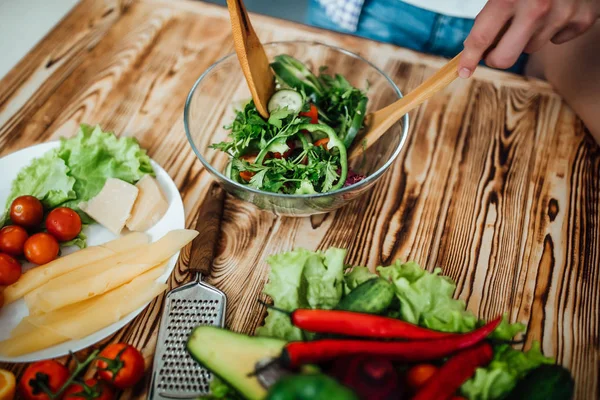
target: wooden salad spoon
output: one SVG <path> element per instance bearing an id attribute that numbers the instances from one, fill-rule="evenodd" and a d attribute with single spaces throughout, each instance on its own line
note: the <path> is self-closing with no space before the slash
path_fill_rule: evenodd
<path id="1" fill-rule="evenodd" d="M 227 0 L 227 3 L 232 26 L 232 33 L 234 41 L 234 45 L 242 70 L 244 74 L 254 102 L 258 111 L 263 118 L 269 118 L 268 106 L 268 102 L 275 90 L 275 81 L 274 76 L 264 49 L 250 22 L 247 11 L 242 0 Z"/>
<path id="2" fill-rule="evenodd" d="M 458 76 L 458 64 L 462 51 L 434 74 L 423 82 L 416 88 L 397 101 L 377 111 L 370 113 L 365 116 L 365 126 L 366 130 L 355 140 L 348 154 L 348 159 L 354 159 L 363 154 L 363 149 L 368 148 L 387 132 L 390 127 L 399 120 L 407 113 L 420 105 L 455 80 Z"/>

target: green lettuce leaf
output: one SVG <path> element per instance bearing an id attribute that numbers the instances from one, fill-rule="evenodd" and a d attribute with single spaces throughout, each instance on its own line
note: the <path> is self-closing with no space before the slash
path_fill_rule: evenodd
<path id="1" fill-rule="evenodd" d="M 108 178 L 116 178 L 131 183 L 138 181 L 143 175 L 148 174 L 154 175 L 149 156 L 140 147 L 136 139 L 132 137 L 117 138 L 114 134 L 105 132 L 98 126 L 94 127 L 82 124 L 77 135 L 69 139 L 62 138 L 58 155 L 70 168 L 69 175 L 75 178 L 74 188 L 76 195 L 76 199 L 68 202 L 64 205 L 79 211 L 78 204 L 82 201 L 87 201 L 98 194 Z"/>
<path id="2" fill-rule="evenodd" d="M 70 169 L 62 159 L 57 156 L 57 149 L 53 149 L 42 156 L 31 161 L 29 165 L 23 168 L 18 174 L 16 179 L 12 182 L 11 191 L 6 203 L 6 209 L 8 209 L 15 198 L 24 195 L 31 195 L 37 197 L 43 204 L 47 208 L 53 208 L 69 200 L 77 198 L 74 189 L 75 179 L 68 175 Z"/>
<path id="3" fill-rule="evenodd" d="M 508 345 L 499 345 L 494 347 L 494 357 L 491 363 L 485 368 L 478 368 L 473 378 L 464 383 L 461 388 L 461 393 L 471 400 L 489 400 L 500 399 L 512 390 L 520 379 L 524 377 L 528 372 L 543 364 L 553 364 L 554 360 L 544 356 L 541 352 L 539 342 L 534 342 L 528 351 L 522 351 L 516 350 Z"/>
<path id="4" fill-rule="evenodd" d="M 473 330 L 478 322 L 476 316 L 466 310 L 465 303 L 460 300 L 452 299 L 456 287 L 455 283 L 449 278 L 441 275 L 441 269 L 437 268 L 431 273 L 423 269 L 417 264 L 413 262 L 404 263 L 397 261 L 393 265 L 386 267 L 378 267 L 377 270 L 381 277 L 389 280 L 394 284 L 397 297 L 400 303 L 399 317 L 405 321 L 436 330 L 446 332 L 465 332 Z"/>
<path id="5" fill-rule="evenodd" d="M 508 317 L 506 313 L 498 326 L 490 336 L 493 339 L 509 341 L 513 339 L 516 335 L 520 333 L 525 332 L 526 328 L 525 324 L 517 323 L 508 323 Z M 484 321 L 480 321 L 480 325 L 483 325 Z"/>
<path id="6" fill-rule="evenodd" d="M 87 237 L 83 232 L 85 228 L 85 224 L 82 228 L 81 232 L 73 239 L 72 240 L 61 243 L 62 246 L 76 246 L 82 249 L 87 247 Z"/>
<path id="7" fill-rule="evenodd" d="M 264 293 L 270 296 L 277 307 L 287 311 L 292 311 L 298 308 L 314 308 L 327 309 L 335 307 L 342 297 L 345 250 L 331 248 L 325 252 L 313 252 L 302 249 L 274 255 L 267 259 L 270 269 L 269 280 L 264 289 Z M 258 328 L 256 335 L 274 337 L 289 340 L 303 340 L 302 331 L 292 325 L 288 316 L 275 310 L 269 310 L 264 325 Z"/>

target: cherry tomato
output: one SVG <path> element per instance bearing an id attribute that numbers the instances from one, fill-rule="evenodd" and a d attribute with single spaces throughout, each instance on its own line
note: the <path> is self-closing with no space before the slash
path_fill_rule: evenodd
<path id="1" fill-rule="evenodd" d="M 63 395 L 63 399 L 68 400 L 68 399 L 77 400 L 111 400 L 114 398 L 114 394 L 111 388 L 103 381 L 99 381 L 95 379 L 85 379 L 85 385 L 75 384 L 70 385 L 65 391 Z"/>
<path id="2" fill-rule="evenodd" d="M 63 386 L 70 376 L 69 370 L 63 365 L 53 360 L 45 360 L 36 362 L 28 366 L 19 382 L 19 390 L 24 399 L 29 400 L 48 400 L 51 398 L 40 388 L 40 381 L 52 392 L 55 393 Z"/>
<path id="3" fill-rule="evenodd" d="M 24 253 L 27 260 L 32 263 L 40 265 L 45 264 L 57 258 L 59 250 L 59 243 L 53 236 L 47 233 L 37 233 L 28 238 L 24 246 Z"/>
<path id="4" fill-rule="evenodd" d="M 0 285 L 10 285 L 16 282 L 19 278 L 22 272 L 20 263 L 13 257 L 7 254 L 0 253 Z"/>
<path id="5" fill-rule="evenodd" d="M 407 384 L 411 390 L 415 391 L 424 385 L 437 371 L 439 367 L 429 364 L 419 364 L 412 367 L 407 371 L 406 378 Z"/>
<path id="6" fill-rule="evenodd" d="M 314 144 L 314 146 L 318 147 L 320 146 L 326 149 L 327 149 L 327 145 L 329 142 L 329 138 L 324 138 L 317 140 Z"/>
<path id="7" fill-rule="evenodd" d="M 318 122 L 318 111 L 317 107 L 313 104 L 311 102 L 310 106 L 310 110 L 307 112 L 300 112 L 299 115 L 311 118 L 310 124 L 317 124 Z"/>
<path id="8" fill-rule="evenodd" d="M 41 202 L 34 196 L 27 195 L 18 197 L 12 202 L 10 209 L 10 219 L 15 224 L 27 228 L 37 227 L 42 222 L 44 210 Z"/>
<path id="9" fill-rule="evenodd" d="M 19 256 L 23 254 L 24 243 L 28 239 L 28 235 L 25 229 L 19 226 L 15 225 L 6 226 L 0 230 L 0 251 L 8 254 L 14 256 Z"/>
<path id="10" fill-rule="evenodd" d="M 99 358 L 96 362 L 97 373 L 97 377 L 102 380 L 109 382 L 114 386 L 121 389 L 125 389 L 133 386 L 143 377 L 145 365 L 142 354 L 133 346 L 123 343 L 117 343 L 108 346 L 100 352 Z"/>
<path id="11" fill-rule="evenodd" d="M 82 224 L 80 216 L 72 209 L 65 207 L 60 207 L 51 211 L 47 216 L 45 224 L 48 232 L 58 240 L 61 241 L 68 241 L 74 239 L 81 232 Z"/>

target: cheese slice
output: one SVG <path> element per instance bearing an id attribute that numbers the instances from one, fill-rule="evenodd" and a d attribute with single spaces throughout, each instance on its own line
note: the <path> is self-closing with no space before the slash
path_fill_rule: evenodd
<path id="1" fill-rule="evenodd" d="M 79 307 L 75 313 L 73 309 L 61 309 L 42 317 L 26 319 L 12 332 L 12 337 L 0 343 L 0 354 L 7 356 L 15 356 L 25 354 L 44 349 L 71 339 L 79 339 L 87 336 L 118 321 L 127 315 L 141 307 L 166 289 L 168 285 L 154 281 L 157 271 L 151 270 L 131 282 L 101 296 L 94 298 L 87 302 L 83 308 Z"/>
<path id="2" fill-rule="evenodd" d="M 5 300 L 6 304 L 12 303 L 45 284 L 51 280 L 92 263 L 107 259 L 114 255 L 128 252 L 149 242 L 149 236 L 142 233 L 132 233 L 98 246 L 89 247 L 59 258 L 49 263 L 33 268 L 22 275 L 17 282 L 7 287 L 4 292 Z"/>
<path id="3" fill-rule="evenodd" d="M 11 337 L 13 337 L 28 333 L 37 327 L 54 324 L 66 319 L 75 318 L 80 314 L 85 312 L 104 296 L 99 296 L 67 306 L 51 312 L 37 315 L 30 315 L 22 319 L 20 323 L 11 331 Z M 135 278 L 136 285 L 146 281 L 155 281 L 162 276 L 165 271 L 165 264 L 162 264 Z M 112 293 L 112 291 L 107 293 Z"/>
<path id="4" fill-rule="evenodd" d="M 194 230 L 180 229 L 169 232 L 156 242 L 146 245 L 126 254 L 116 256 L 110 260 L 106 260 L 92 264 L 51 281 L 24 297 L 31 316 L 47 312 L 97 296 L 129 281 L 135 277 L 166 261 L 183 247 L 194 239 L 199 233 Z"/>
<path id="5" fill-rule="evenodd" d="M 79 203 L 79 207 L 88 215 L 115 234 L 119 235 L 130 215 L 139 191 L 137 187 L 119 179 L 113 178 L 109 178 L 97 196 L 86 202 Z"/>
<path id="6" fill-rule="evenodd" d="M 154 268 L 157 264 L 126 264 L 124 265 L 117 265 L 112 268 L 106 270 L 95 276 L 90 277 L 77 283 L 81 289 L 65 290 L 61 289 L 43 292 L 38 295 L 36 299 L 36 303 L 30 306 L 33 315 L 38 315 L 42 312 L 50 312 L 60 308 L 78 303 L 105 293 L 131 281 L 142 274 Z M 163 271 L 166 263 L 161 264 Z"/>
<path id="7" fill-rule="evenodd" d="M 165 214 L 169 206 L 168 202 L 156 179 L 148 175 L 144 175 L 141 180 L 137 182 L 136 186 L 139 190 L 138 195 L 132 210 L 131 215 L 126 224 L 127 228 L 133 231 L 144 231 L 155 225 Z"/>

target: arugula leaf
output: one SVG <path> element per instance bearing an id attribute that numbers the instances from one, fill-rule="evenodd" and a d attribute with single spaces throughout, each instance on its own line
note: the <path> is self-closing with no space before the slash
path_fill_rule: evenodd
<path id="1" fill-rule="evenodd" d="M 263 182 L 266 174 L 268 171 L 266 168 L 258 172 L 252 177 L 250 181 L 250 185 L 256 188 L 260 188 L 263 186 Z"/>
<path id="2" fill-rule="evenodd" d="M 325 192 L 329 191 L 337 180 L 339 176 L 337 172 L 337 167 L 333 164 L 331 162 L 327 162 L 326 164 L 325 171 L 325 178 L 323 184 L 323 191 Z"/>
<path id="3" fill-rule="evenodd" d="M 287 106 L 286 108 L 278 109 L 270 113 L 269 120 L 268 118 L 268 123 L 278 128 L 282 128 L 282 121 L 286 118 L 294 113 L 292 110 L 288 110 Z"/>

